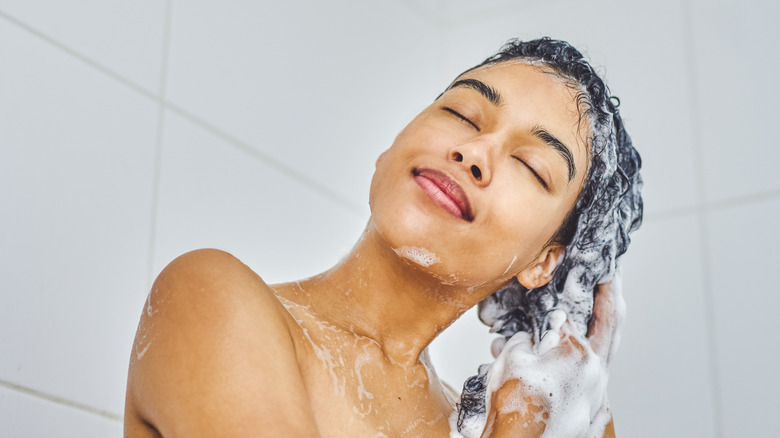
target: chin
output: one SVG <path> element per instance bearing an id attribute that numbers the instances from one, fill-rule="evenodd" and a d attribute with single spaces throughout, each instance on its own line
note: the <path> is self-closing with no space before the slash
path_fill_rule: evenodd
<path id="1" fill-rule="evenodd" d="M 384 240 L 393 248 L 397 248 L 405 246 L 414 246 L 424 248 L 435 253 L 439 249 L 444 228 L 441 223 L 428 213 L 409 203 L 399 205 L 390 205 L 385 209 L 373 209 L 372 214 L 376 229 Z"/>

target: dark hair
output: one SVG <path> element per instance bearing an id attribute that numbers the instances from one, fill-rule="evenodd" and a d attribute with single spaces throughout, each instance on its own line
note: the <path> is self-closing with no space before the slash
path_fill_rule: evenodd
<path id="1" fill-rule="evenodd" d="M 579 51 L 566 42 L 545 38 L 530 41 L 510 40 L 498 52 L 470 70 L 511 60 L 520 59 L 562 79 L 566 85 L 574 89 L 581 122 L 586 122 L 589 128 L 587 143 L 589 147 L 590 163 L 585 183 L 574 207 L 551 240 L 567 246 L 564 258 L 548 284 L 535 289 L 527 289 L 514 280 L 479 304 L 479 316 L 482 321 L 507 339 L 519 331 L 531 333 L 537 342 L 549 327 L 547 317 L 553 310 L 563 309 L 574 327 L 584 335 L 592 313 L 594 287 L 597 283 L 607 281 L 614 275 L 619 257 L 625 253 L 630 242 L 629 233 L 641 226 L 643 207 L 641 195 L 642 180 L 640 175 L 641 159 L 625 129 L 616 105 L 617 98 L 611 97 L 607 86 Z M 466 419 L 484 415 L 487 366 L 482 366 L 479 375 L 470 378 L 465 382 L 458 413 L 458 430 Z"/>

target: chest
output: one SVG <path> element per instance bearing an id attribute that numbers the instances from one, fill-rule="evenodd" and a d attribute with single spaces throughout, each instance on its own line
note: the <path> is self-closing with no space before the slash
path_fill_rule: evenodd
<path id="1" fill-rule="evenodd" d="M 302 326 L 295 339 L 302 376 L 320 432 L 325 437 L 449 437 L 449 416 L 454 408 L 454 401 L 450 399 L 429 365 L 424 361 L 408 366 L 390 363 L 376 343 L 371 340 L 324 326 Z"/>

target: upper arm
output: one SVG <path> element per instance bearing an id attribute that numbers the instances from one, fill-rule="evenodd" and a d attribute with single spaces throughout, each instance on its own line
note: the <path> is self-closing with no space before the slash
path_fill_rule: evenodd
<path id="1" fill-rule="evenodd" d="M 156 428 L 164 437 L 235 436 L 317 436 L 316 425 L 300 374 L 295 350 L 282 307 L 262 280 L 229 254 L 213 250 L 202 250 L 180 256 L 160 274 L 145 305 L 132 353 L 128 383 L 128 399 L 139 416 Z"/>

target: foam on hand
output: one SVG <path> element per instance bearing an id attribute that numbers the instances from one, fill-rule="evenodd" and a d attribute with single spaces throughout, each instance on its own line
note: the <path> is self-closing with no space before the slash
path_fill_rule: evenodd
<path id="1" fill-rule="evenodd" d="M 516 412 L 529 412 L 526 397 L 530 397 L 531 403 L 543 405 L 543 409 L 534 413 L 534 422 L 543 423 L 545 427 L 542 437 L 601 438 L 611 418 L 610 409 L 606 391 L 608 380 L 607 366 L 619 342 L 621 324 L 625 317 L 625 305 L 622 297 L 621 276 L 618 268 L 610 282 L 610 308 L 613 312 L 604 339 L 592 348 L 589 340 L 574 330 L 563 310 L 553 310 L 548 316 L 548 329 L 539 341 L 535 341 L 531 333 L 524 331 L 519 331 L 508 339 L 501 337 L 493 341 L 492 351 L 496 359 L 492 364 L 483 366 L 480 371 L 484 388 L 484 411 L 460 421 L 456 414 L 450 418 L 451 438 L 480 438 L 485 430 L 493 394 L 507 382 L 514 379 L 522 382 L 522 392 L 503 402 L 501 413 Z M 570 335 L 585 352 L 577 355 L 578 348 L 569 339 Z"/>

